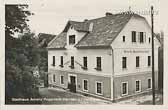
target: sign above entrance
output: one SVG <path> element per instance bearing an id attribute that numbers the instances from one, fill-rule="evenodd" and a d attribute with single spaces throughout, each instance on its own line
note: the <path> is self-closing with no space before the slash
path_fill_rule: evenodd
<path id="1" fill-rule="evenodd" d="M 124 53 L 149 53 L 149 50 L 124 50 Z"/>

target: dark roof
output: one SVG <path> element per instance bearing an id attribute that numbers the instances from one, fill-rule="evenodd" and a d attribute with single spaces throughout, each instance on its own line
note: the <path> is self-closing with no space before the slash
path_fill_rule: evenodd
<path id="1" fill-rule="evenodd" d="M 67 33 L 65 32 L 60 33 L 58 36 L 57 36 L 49 43 L 47 48 L 64 48 L 66 45 L 66 37 Z"/>
<path id="2" fill-rule="evenodd" d="M 42 47 L 44 46 L 45 48 L 49 42 L 55 37 L 56 37 L 56 35 L 43 33 L 39 33 L 38 36 L 38 40 L 39 46 L 43 46 Z"/>
<path id="3" fill-rule="evenodd" d="M 72 21 L 68 21 L 68 22 L 64 30 L 63 31 L 63 32 L 67 32 L 70 26 L 73 26 L 75 30 L 79 31 L 88 32 L 89 26 L 88 28 L 89 24 L 88 22 L 82 22 Z"/>
<path id="4" fill-rule="evenodd" d="M 63 36 L 62 35 L 62 34 L 63 32 L 65 34 L 68 30 L 70 26 L 73 26 L 75 30 L 80 31 L 86 32 L 87 33 L 75 46 L 75 47 L 80 48 L 97 47 L 108 47 L 121 31 L 128 22 L 132 16 L 144 18 L 136 14 L 125 12 L 125 13 L 114 14 L 99 18 L 90 20 L 82 21 L 84 22 L 68 21 L 68 22 L 65 28 L 62 33 L 59 35 L 59 38 L 59 39 L 55 39 L 54 43 L 55 43 L 61 47 L 66 45 L 66 36 Z M 93 24 L 93 28 L 91 32 L 89 32 L 89 27 L 91 23 Z M 60 47 L 58 46 L 53 46 L 53 48 Z M 60 38 L 61 36 L 62 38 Z M 49 47 L 51 47 L 50 45 Z M 62 43 L 59 43 L 60 42 Z"/>

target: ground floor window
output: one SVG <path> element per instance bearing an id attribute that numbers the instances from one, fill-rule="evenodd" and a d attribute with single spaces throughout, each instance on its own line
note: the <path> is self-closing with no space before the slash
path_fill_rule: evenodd
<path id="1" fill-rule="evenodd" d="M 128 93 L 128 82 L 123 82 L 122 85 L 122 95 L 127 95 Z"/>
<path id="2" fill-rule="evenodd" d="M 136 90 L 135 88 L 136 92 L 142 91 L 141 90 L 141 81 L 140 80 L 136 80 L 135 84 L 136 88 Z"/>
<path id="3" fill-rule="evenodd" d="M 84 91 L 88 91 L 88 80 L 84 79 L 83 82 L 83 89 Z"/>
<path id="4" fill-rule="evenodd" d="M 102 94 L 102 82 L 96 82 L 96 93 L 98 94 Z"/>
<path id="5" fill-rule="evenodd" d="M 56 75 L 54 73 L 53 78 L 53 82 L 56 82 Z"/>
<path id="6" fill-rule="evenodd" d="M 152 86 L 151 78 L 149 78 L 148 81 L 148 87 L 149 89 L 152 88 L 151 84 Z"/>
<path id="7" fill-rule="evenodd" d="M 61 76 L 61 82 L 60 80 L 61 84 L 64 84 L 64 76 Z"/>

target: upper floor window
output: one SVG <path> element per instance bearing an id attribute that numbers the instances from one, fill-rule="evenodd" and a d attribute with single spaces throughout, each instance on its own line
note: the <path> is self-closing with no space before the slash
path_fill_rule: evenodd
<path id="1" fill-rule="evenodd" d="M 55 66 L 55 56 L 53 56 L 53 61 L 52 65 Z"/>
<path id="2" fill-rule="evenodd" d="M 71 45 L 75 44 L 75 35 L 70 35 L 69 38 L 69 45 Z"/>
<path id="3" fill-rule="evenodd" d="M 87 69 L 87 57 L 83 57 L 83 69 Z"/>
<path id="4" fill-rule="evenodd" d="M 123 36 L 123 42 L 125 42 L 125 36 Z"/>
<path id="5" fill-rule="evenodd" d="M 144 32 L 140 32 L 140 43 L 144 43 Z"/>
<path id="6" fill-rule="evenodd" d="M 132 31 L 132 42 L 136 42 L 136 31 Z"/>
<path id="7" fill-rule="evenodd" d="M 71 68 L 74 68 L 74 56 L 71 56 Z"/>
<path id="8" fill-rule="evenodd" d="M 60 66 L 63 67 L 63 56 L 61 56 L 60 59 Z"/>
<path id="9" fill-rule="evenodd" d="M 100 70 L 101 70 L 101 57 L 96 57 L 97 63 L 97 68 L 95 69 Z"/>
<path id="10" fill-rule="evenodd" d="M 148 56 L 148 66 L 151 66 L 151 56 Z"/>
<path id="11" fill-rule="evenodd" d="M 139 67 L 139 63 L 140 61 L 139 60 L 139 56 L 137 56 L 136 59 L 136 67 Z"/>
<path id="12" fill-rule="evenodd" d="M 122 67 L 123 69 L 127 68 L 127 57 L 122 57 Z"/>
<path id="13" fill-rule="evenodd" d="M 149 36 L 149 44 L 151 40 Z"/>

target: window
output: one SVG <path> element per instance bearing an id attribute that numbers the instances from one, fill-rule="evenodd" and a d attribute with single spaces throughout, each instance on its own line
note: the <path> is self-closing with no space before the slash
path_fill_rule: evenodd
<path id="1" fill-rule="evenodd" d="M 140 32 L 140 43 L 144 43 L 144 33 L 142 32 Z"/>
<path id="2" fill-rule="evenodd" d="M 123 36 L 123 42 L 125 42 L 125 36 Z"/>
<path id="3" fill-rule="evenodd" d="M 152 86 L 151 87 L 152 84 L 151 79 L 148 79 L 148 88 L 149 90 Z"/>
<path id="4" fill-rule="evenodd" d="M 123 82 L 122 85 L 122 95 L 127 95 L 128 93 L 128 82 Z"/>
<path id="5" fill-rule="evenodd" d="M 53 64 L 51 65 L 55 66 L 55 56 L 53 56 Z"/>
<path id="6" fill-rule="evenodd" d="M 53 82 L 56 82 L 56 75 L 54 73 L 53 78 Z"/>
<path id="7" fill-rule="evenodd" d="M 149 44 L 151 40 L 149 37 Z"/>
<path id="8" fill-rule="evenodd" d="M 84 79 L 83 82 L 83 89 L 84 91 L 88 91 L 88 80 Z"/>
<path id="9" fill-rule="evenodd" d="M 63 67 L 63 56 L 61 56 L 60 59 L 61 63 L 60 61 L 60 66 Z"/>
<path id="10" fill-rule="evenodd" d="M 71 56 L 71 68 L 74 68 L 74 56 Z"/>
<path id="11" fill-rule="evenodd" d="M 139 56 L 136 56 L 136 67 L 139 67 L 140 62 L 139 61 Z"/>
<path id="12" fill-rule="evenodd" d="M 71 45 L 75 44 L 75 35 L 70 35 L 69 38 L 69 45 Z"/>
<path id="13" fill-rule="evenodd" d="M 101 70 L 101 57 L 96 57 L 97 61 L 97 68 L 95 69 L 100 70 Z"/>
<path id="14" fill-rule="evenodd" d="M 98 94 L 102 94 L 102 83 L 100 82 L 96 82 L 96 93 Z"/>
<path id="15" fill-rule="evenodd" d="M 83 57 L 83 65 L 84 69 L 87 69 L 87 57 Z"/>
<path id="16" fill-rule="evenodd" d="M 132 42 L 136 42 L 136 31 L 132 31 Z"/>
<path id="17" fill-rule="evenodd" d="M 151 56 L 148 56 L 148 66 L 151 66 Z"/>
<path id="18" fill-rule="evenodd" d="M 137 92 L 141 91 L 141 89 L 140 80 L 138 80 L 134 83 L 136 83 L 135 86 L 136 86 L 135 91 Z"/>
<path id="19" fill-rule="evenodd" d="M 122 57 L 122 67 L 123 69 L 127 68 L 127 57 Z"/>
<path id="20" fill-rule="evenodd" d="M 62 75 L 60 80 L 62 81 L 60 81 L 62 85 L 63 83 L 64 85 L 64 75 L 63 77 Z"/>

